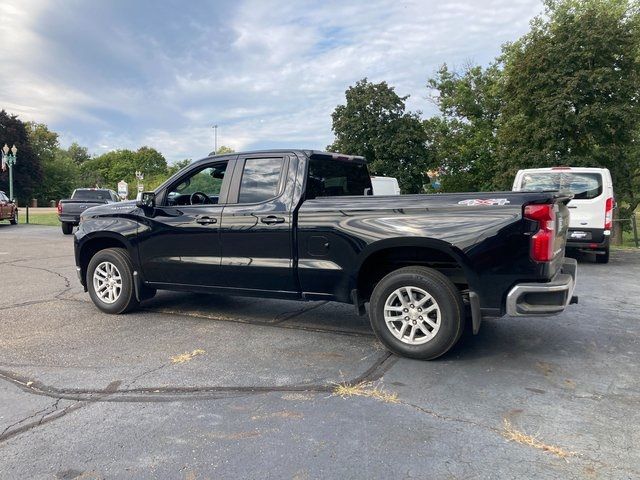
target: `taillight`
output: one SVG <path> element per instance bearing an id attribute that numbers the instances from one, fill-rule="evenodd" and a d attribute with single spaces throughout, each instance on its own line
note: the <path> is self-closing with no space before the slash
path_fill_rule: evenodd
<path id="1" fill-rule="evenodd" d="M 545 204 L 541 205 L 529 205 L 525 207 L 524 212 L 525 218 L 538 222 L 538 230 L 531 238 L 530 255 L 533 260 L 539 262 L 548 262 L 553 259 L 555 235 L 555 213 L 553 204 Z"/>
<path id="2" fill-rule="evenodd" d="M 608 198 L 606 201 L 605 216 L 605 220 L 604 229 L 606 230 L 610 230 L 612 229 L 612 225 L 613 203 L 613 198 Z"/>
<path id="3" fill-rule="evenodd" d="M 60 214 L 62 213 L 62 204 L 59 202 L 58 201 L 57 208 L 57 213 Z"/>

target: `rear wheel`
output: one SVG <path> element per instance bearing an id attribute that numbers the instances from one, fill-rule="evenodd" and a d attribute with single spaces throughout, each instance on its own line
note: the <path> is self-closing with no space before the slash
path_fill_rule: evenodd
<path id="1" fill-rule="evenodd" d="M 68 222 L 62 222 L 61 225 L 61 227 L 63 234 L 68 235 L 72 233 L 73 228 L 73 224 Z"/>
<path id="2" fill-rule="evenodd" d="M 435 270 L 424 267 L 405 267 L 388 274 L 376 286 L 370 299 L 370 316 L 372 327 L 379 340 L 391 351 L 400 355 L 420 359 L 433 359 L 446 353 L 460 339 L 464 326 L 464 308 L 461 296 L 454 284 L 446 276 Z"/>
<path id="3" fill-rule="evenodd" d="M 596 254 L 596 262 L 602 264 L 606 264 L 609 262 L 609 258 L 610 250 L 608 246 L 603 252 L 605 253 Z"/>
<path id="4" fill-rule="evenodd" d="M 137 307 L 139 303 L 135 295 L 132 263 L 128 253 L 123 248 L 109 248 L 98 252 L 92 257 L 87 268 L 86 281 L 88 290 L 93 303 L 101 310 L 107 313 L 116 314 L 124 313 Z"/>
<path id="5" fill-rule="evenodd" d="M 17 209 L 14 213 L 14 215 L 10 220 L 10 224 L 15 225 L 18 223 L 18 214 Z"/>

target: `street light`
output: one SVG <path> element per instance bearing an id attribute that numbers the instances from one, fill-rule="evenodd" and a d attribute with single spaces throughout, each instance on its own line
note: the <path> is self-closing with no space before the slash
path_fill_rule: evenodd
<path id="1" fill-rule="evenodd" d="M 142 192 L 143 190 L 143 186 L 141 183 L 141 182 L 144 178 L 144 176 L 143 172 L 139 171 L 136 171 L 135 174 L 137 181 L 138 179 L 137 186 L 137 190 L 138 192 Z"/>
<path id="2" fill-rule="evenodd" d="M 16 163 L 17 153 L 18 149 L 14 144 L 10 150 L 6 143 L 2 149 L 2 165 L 3 171 L 8 165 L 9 171 L 9 196 L 10 200 L 14 201 L 13 190 L 13 167 Z M 11 151 L 11 154 L 8 152 Z"/>
<path id="3" fill-rule="evenodd" d="M 218 154 L 217 153 L 217 134 L 218 124 L 212 126 L 212 127 L 214 130 L 214 155 Z"/>

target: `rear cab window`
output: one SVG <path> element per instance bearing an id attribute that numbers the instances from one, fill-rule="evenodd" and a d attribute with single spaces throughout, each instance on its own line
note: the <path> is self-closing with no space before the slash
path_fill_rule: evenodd
<path id="1" fill-rule="evenodd" d="M 601 195 L 603 191 L 603 182 L 601 173 L 555 172 L 537 172 L 535 173 L 524 173 L 521 184 L 521 190 L 532 191 L 541 191 L 548 190 L 569 191 L 574 194 L 574 200 L 587 199 L 593 199 Z"/>
<path id="2" fill-rule="evenodd" d="M 372 190 L 372 184 L 366 164 L 352 161 L 329 160 L 313 157 L 309 159 L 309 166 L 307 178 L 306 195 L 307 200 L 320 197 L 343 196 L 361 196 L 371 194 Z"/>
<path id="3" fill-rule="evenodd" d="M 112 198 L 108 190 L 76 190 L 71 198 L 74 200 L 107 200 Z"/>

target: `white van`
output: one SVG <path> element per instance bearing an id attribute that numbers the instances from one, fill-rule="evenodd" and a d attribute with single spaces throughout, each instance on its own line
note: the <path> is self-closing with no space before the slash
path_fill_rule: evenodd
<path id="1" fill-rule="evenodd" d="M 513 191 L 569 190 L 575 195 L 568 205 L 570 212 L 570 222 L 567 243 L 567 248 L 574 248 L 595 253 L 597 263 L 607 263 L 609 259 L 609 242 L 612 225 L 612 212 L 615 204 L 611 174 L 608 169 L 600 168 L 565 167 L 554 167 L 550 168 L 528 169 L 521 170 L 517 173 L 513 186 Z"/>
<path id="2" fill-rule="evenodd" d="M 373 195 L 399 195 L 401 194 L 398 182 L 396 178 L 392 177 L 372 176 L 371 179 L 373 190 Z"/>

